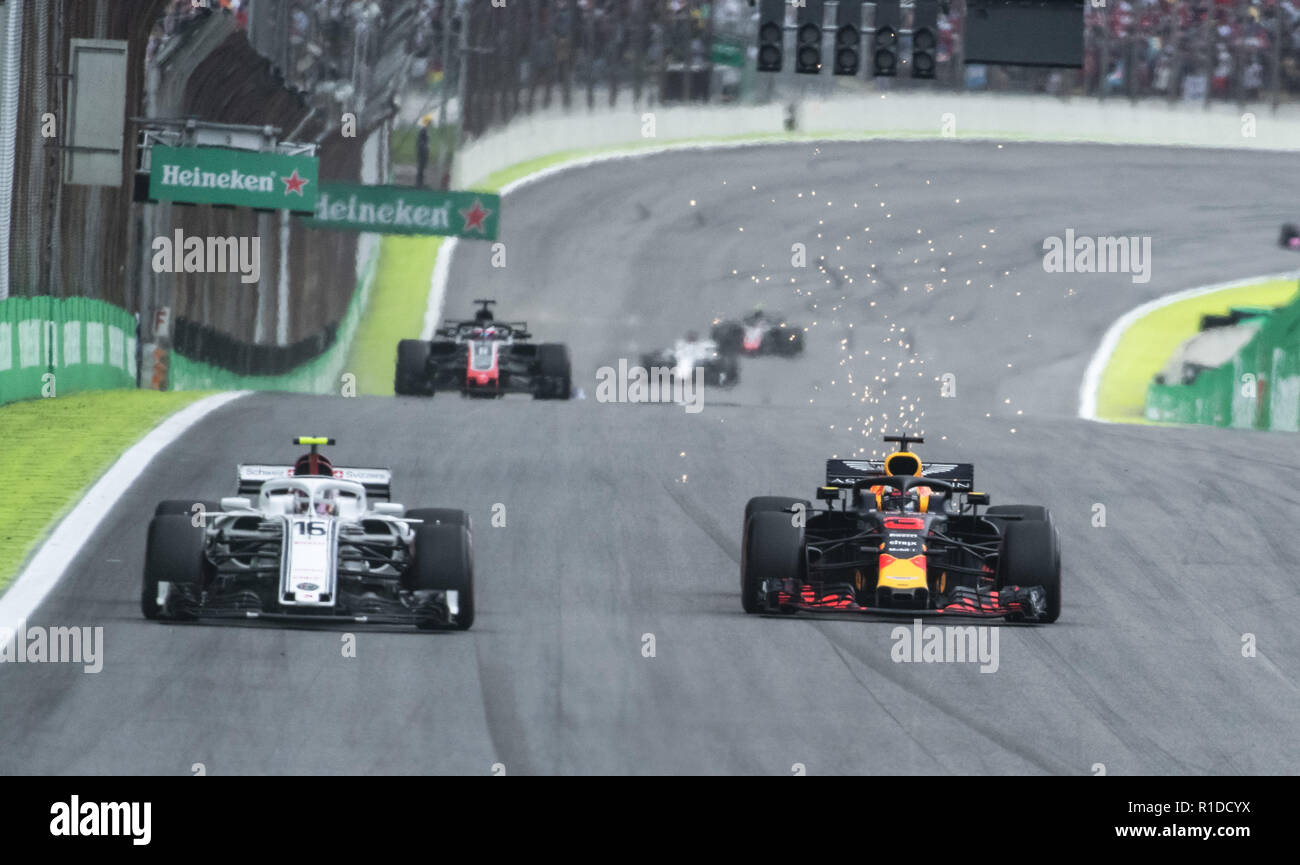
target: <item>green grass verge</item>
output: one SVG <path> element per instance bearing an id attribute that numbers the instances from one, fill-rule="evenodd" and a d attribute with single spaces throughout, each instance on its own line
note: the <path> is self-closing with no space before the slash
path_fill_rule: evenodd
<path id="1" fill-rule="evenodd" d="M 1147 386 L 1182 342 L 1197 333 L 1201 317 L 1207 314 L 1225 314 L 1234 306 L 1282 306 L 1296 295 L 1295 280 L 1275 280 L 1231 288 L 1191 298 L 1154 310 L 1134 323 L 1125 331 L 1101 376 L 1097 399 L 1097 418 L 1119 422 L 1147 423 L 1144 417 Z"/>
<path id="2" fill-rule="evenodd" d="M 0 408 L 0 432 L 4 443 L 0 451 L 0 476 L 9 480 L 7 493 L 0 498 L 0 593 L 6 589 L 34 548 L 81 497 L 124 452 L 169 415 L 208 394 L 197 392 L 159 392 L 147 390 L 89 391 L 62 397 L 13 403 Z"/>
<path id="3" fill-rule="evenodd" d="M 344 371 L 357 375 L 357 393 L 371 395 L 393 395 L 394 374 L 397 344 L 402 339 L 418 337 L 422 329 L 434 264 L 443 238 L 390 235 L 381 238 L 378 266 L 368 305 L 353 340 Z"/>

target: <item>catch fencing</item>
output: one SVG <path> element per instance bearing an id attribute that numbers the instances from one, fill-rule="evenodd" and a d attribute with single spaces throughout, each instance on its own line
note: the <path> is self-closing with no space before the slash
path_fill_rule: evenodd
<path id="1" fill-rule="evenodd" d="M 41 296 L 0 300 L 0 404 L 39 397 L 50 398 L 86 390 L 135 387 L 137 326 L 135 317 L 120 308 L 101 300 L 80 297 L 60 298 Z"/>
<path id="2" fill-rule="evenodd" d="M 1300 299 L 1294 301 L 1271 314 L 1251 340 L 1227 363 L 1218 368 L 1202 371 L 1191 384 L 1167 385 L 1149 384 L 1146 400 L 1146 418 L 1151 421 L 1211 425 L 1225 427 L 1300 432 Z"/>

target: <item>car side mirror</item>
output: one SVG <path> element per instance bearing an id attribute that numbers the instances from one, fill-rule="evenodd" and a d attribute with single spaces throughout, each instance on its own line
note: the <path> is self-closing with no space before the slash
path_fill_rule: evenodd
<path id="1" fill-rule="evenodd" d="M 989 495 L 985 493 L 970 492 L 966 496 L 966 501 L 968 505 L 981 506 L 988 506 L 990 501 Z"/>
<path id="2" fill-rule="evenodd" d="M 245 497 L 226 497 L 221 499 L 221 506 L 222 510 L 227 512 L 236 511 L 245 511 L 253 509 L 251 500 Z"/>
<path id="3" fill-rule="evenodd" d="M 840 488 L 836 487 L 818 487 L 816 499 L 824 501 L 837 501 L 840 497 Z"/>
<path id="4" fill-rule="evenodd" d="M 374 513 L 379 515 L 399 518 L 405 516 L 406 510 L 404 505 L 396 503 L 385 502 L 374 504 L 373 509 Z"/>

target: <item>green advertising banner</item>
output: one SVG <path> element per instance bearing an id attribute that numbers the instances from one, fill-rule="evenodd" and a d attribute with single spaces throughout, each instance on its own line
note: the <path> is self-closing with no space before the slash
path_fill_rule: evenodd
<path id="1" fill-rule="evenodd" d="M 327 182 L 319 191 L 314 217 L 305 221 L 307 227 L 393 234 L 454 236 L 471 239 L 496 240 L 500 211 L 500 196 L 486 193 L 443 191 L 388 185 L 370 186 Z"/>
<path id="2" fill-rule="evenodd" d="M 207 147 L 174 148 L 155 145 L 151 151 L 149 196 L 151 200 L 225 205 L 273 210 L 285 209 L 299 213 L 313 213 L 317 205 L 318 185 L 317 181 L 318 159 L 311 156 L 295 156 Z"/>
<path id="3" fill-rule="evenodd" d="M 17 400 L 55 396 L 87 390 L 136 387 L 136 321 L 130 313 L 103 301 L 77 297 L 60 299 L 46 296 L 0 299 L 0 405 Z"/>

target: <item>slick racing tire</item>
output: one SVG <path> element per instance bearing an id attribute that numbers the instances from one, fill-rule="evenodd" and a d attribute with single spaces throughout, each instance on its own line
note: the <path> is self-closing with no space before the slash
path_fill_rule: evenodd
<path id="1" fill-rule="evenodd" d="M 420 340 L 401 340 L 398 346 L 394 390 L 397 395 L 430 396 L 434 395 L 434 385 L 428 374 L 428 362 L 431 351 L 430 343 Z"/>
<path id="2" fill-rule="evenodd" d="M 567 347 L 562 344 L 541 344 L 537 349 L 538 382 L 534 390 L 534 399 L 542 399 L 568 400 L 571 396 L 571 364 Z"/>
<path id="3" fill-rule="evenodd" d="M 765 511 L 774 511 L 783 512 L 797 504 L 801 504 L 807 509 L 811 508 L 809 500 L 779 496 L 759 496 L 750 499 L 746 505 L 744 515 L 744 524 L 748 524 L 749 520 L 754 514 Z M 784 514 L 788 517 L 792 514 Z"/>
<path id="4" fill-rule="evenodd" d="M 1002 555 L 999 567 L 999 586 L 1042 586 L 1046 593 L 1046 614 L 1036 622 L 1051 623 L 1059 619 L 1061 603 L 1061 571 L 1059 543 L 1055 527 L 1048 520 L 1028 520 L 1008 521 L 1005 530 Z"/>
<path id="5" fill-rule="evenodd" d="M 772 353 L 782 357 L 791 357 L 801 354 L 804 348 L 804 333 L 800 330 L 789 328 L 779 328 L 773 330 L 766 341 L 770 342 Z"/>
<path id="6" fill-rule="evenodd" d="M 468 630 L 473 624 L 475 614 L 473 580 L 473 564 L 470 532 L 466 526 L 444 523 L 426 524 L 415 526 L 415 556 L 411 567 L 403 577 L 404 587 L 411 591 L 457 591 L 458 611 L 456 621 L 451 627 L 456 630 Z M 437 623 L 421 622 L 417 625 L 422 629 L 433 629 L 439 627 Z"/>
<path id="7" fill-rule="evenodd" d="M 1289 223 L 1282 226 L 1279 244 L 1285 248 L 1294 248 L 1300 245 L 1297 241 L 1300 236 L 1300 227 L 1294 224 Z"/>
<path id="8" fill-rule="evenodd" d="M 168 514 L 154 517 L 149 525 L 141 598 L 141 610 L 146 619 L 155 620 L 164 617 L 164 611 L 157 602 L 160 582 L 187 585 L 195 598 L 202 589 L 204 569 L 203 552 L 205 533 L 204 528 L 192 526 L 191 516 L 180 514 Z M 181 614 L 180 618 L 193 618 Z"/>
<path id="9" fill-rule="evenodd" d="M 1051 516 L 1049 511 L 1045 506 L 1031 505 L 1002 505 L 988 507 L 984 512 L 985 517 L 993 517 L 1004 516 L 1017 517 L 1022 521 L 1044 521 L 1051 522 Z"/>
<path id="10" fill-rule="evenodd" d="M 221 504 L 217 502 L 194 499 L 186 499 L 182 500 L 165 500 L 160 502 L 155 509 L 154 516 L 175 515 L 185 515 L 193 518 L 197 513 L 193 507 L 197 504 L 202 506 L 205 513 L 220 513 L 222 509 Z"/>
<path id="11" fill-rule="evenodd" d="M 407 519 L 422 520 L 422 525 L 444 525 L 461 526 L 472 530 L 469 514 L 461 510 L 437 508 L 421 508 L 408 510 L 405 515 Z"/>
<path id="12" fill-rule="evenodd" d="M 791 515 L 778 511 L 759 511 L 747 520 L 742 544 L 741 587 L 742 606 L 746 614 L 758 613 L 766 609 L 767 603 L 761 592 L 761 586 L 766 581 L 798 580 L 801 575 L 804 559 L 804 529 L 792 525 Z"/>
<path id="13" fill-rule="evenodd" d="M 723 355 L 705 367 L 705 374 L 704 381 L 707 386 L 727 388 L 733 387 L 738 384 L 740 379 L 739 368 L 739 362 L 735 355 Z"/>
<path id="14" fill-rule="evenodd" d="M 743 350 L 744 340 L 744 328 L 739 322 L 723 322 L 713 327 L 711 331 L 711 338 L 717 344 L 719 352 L 724 355 L 738 354 Z"/>

